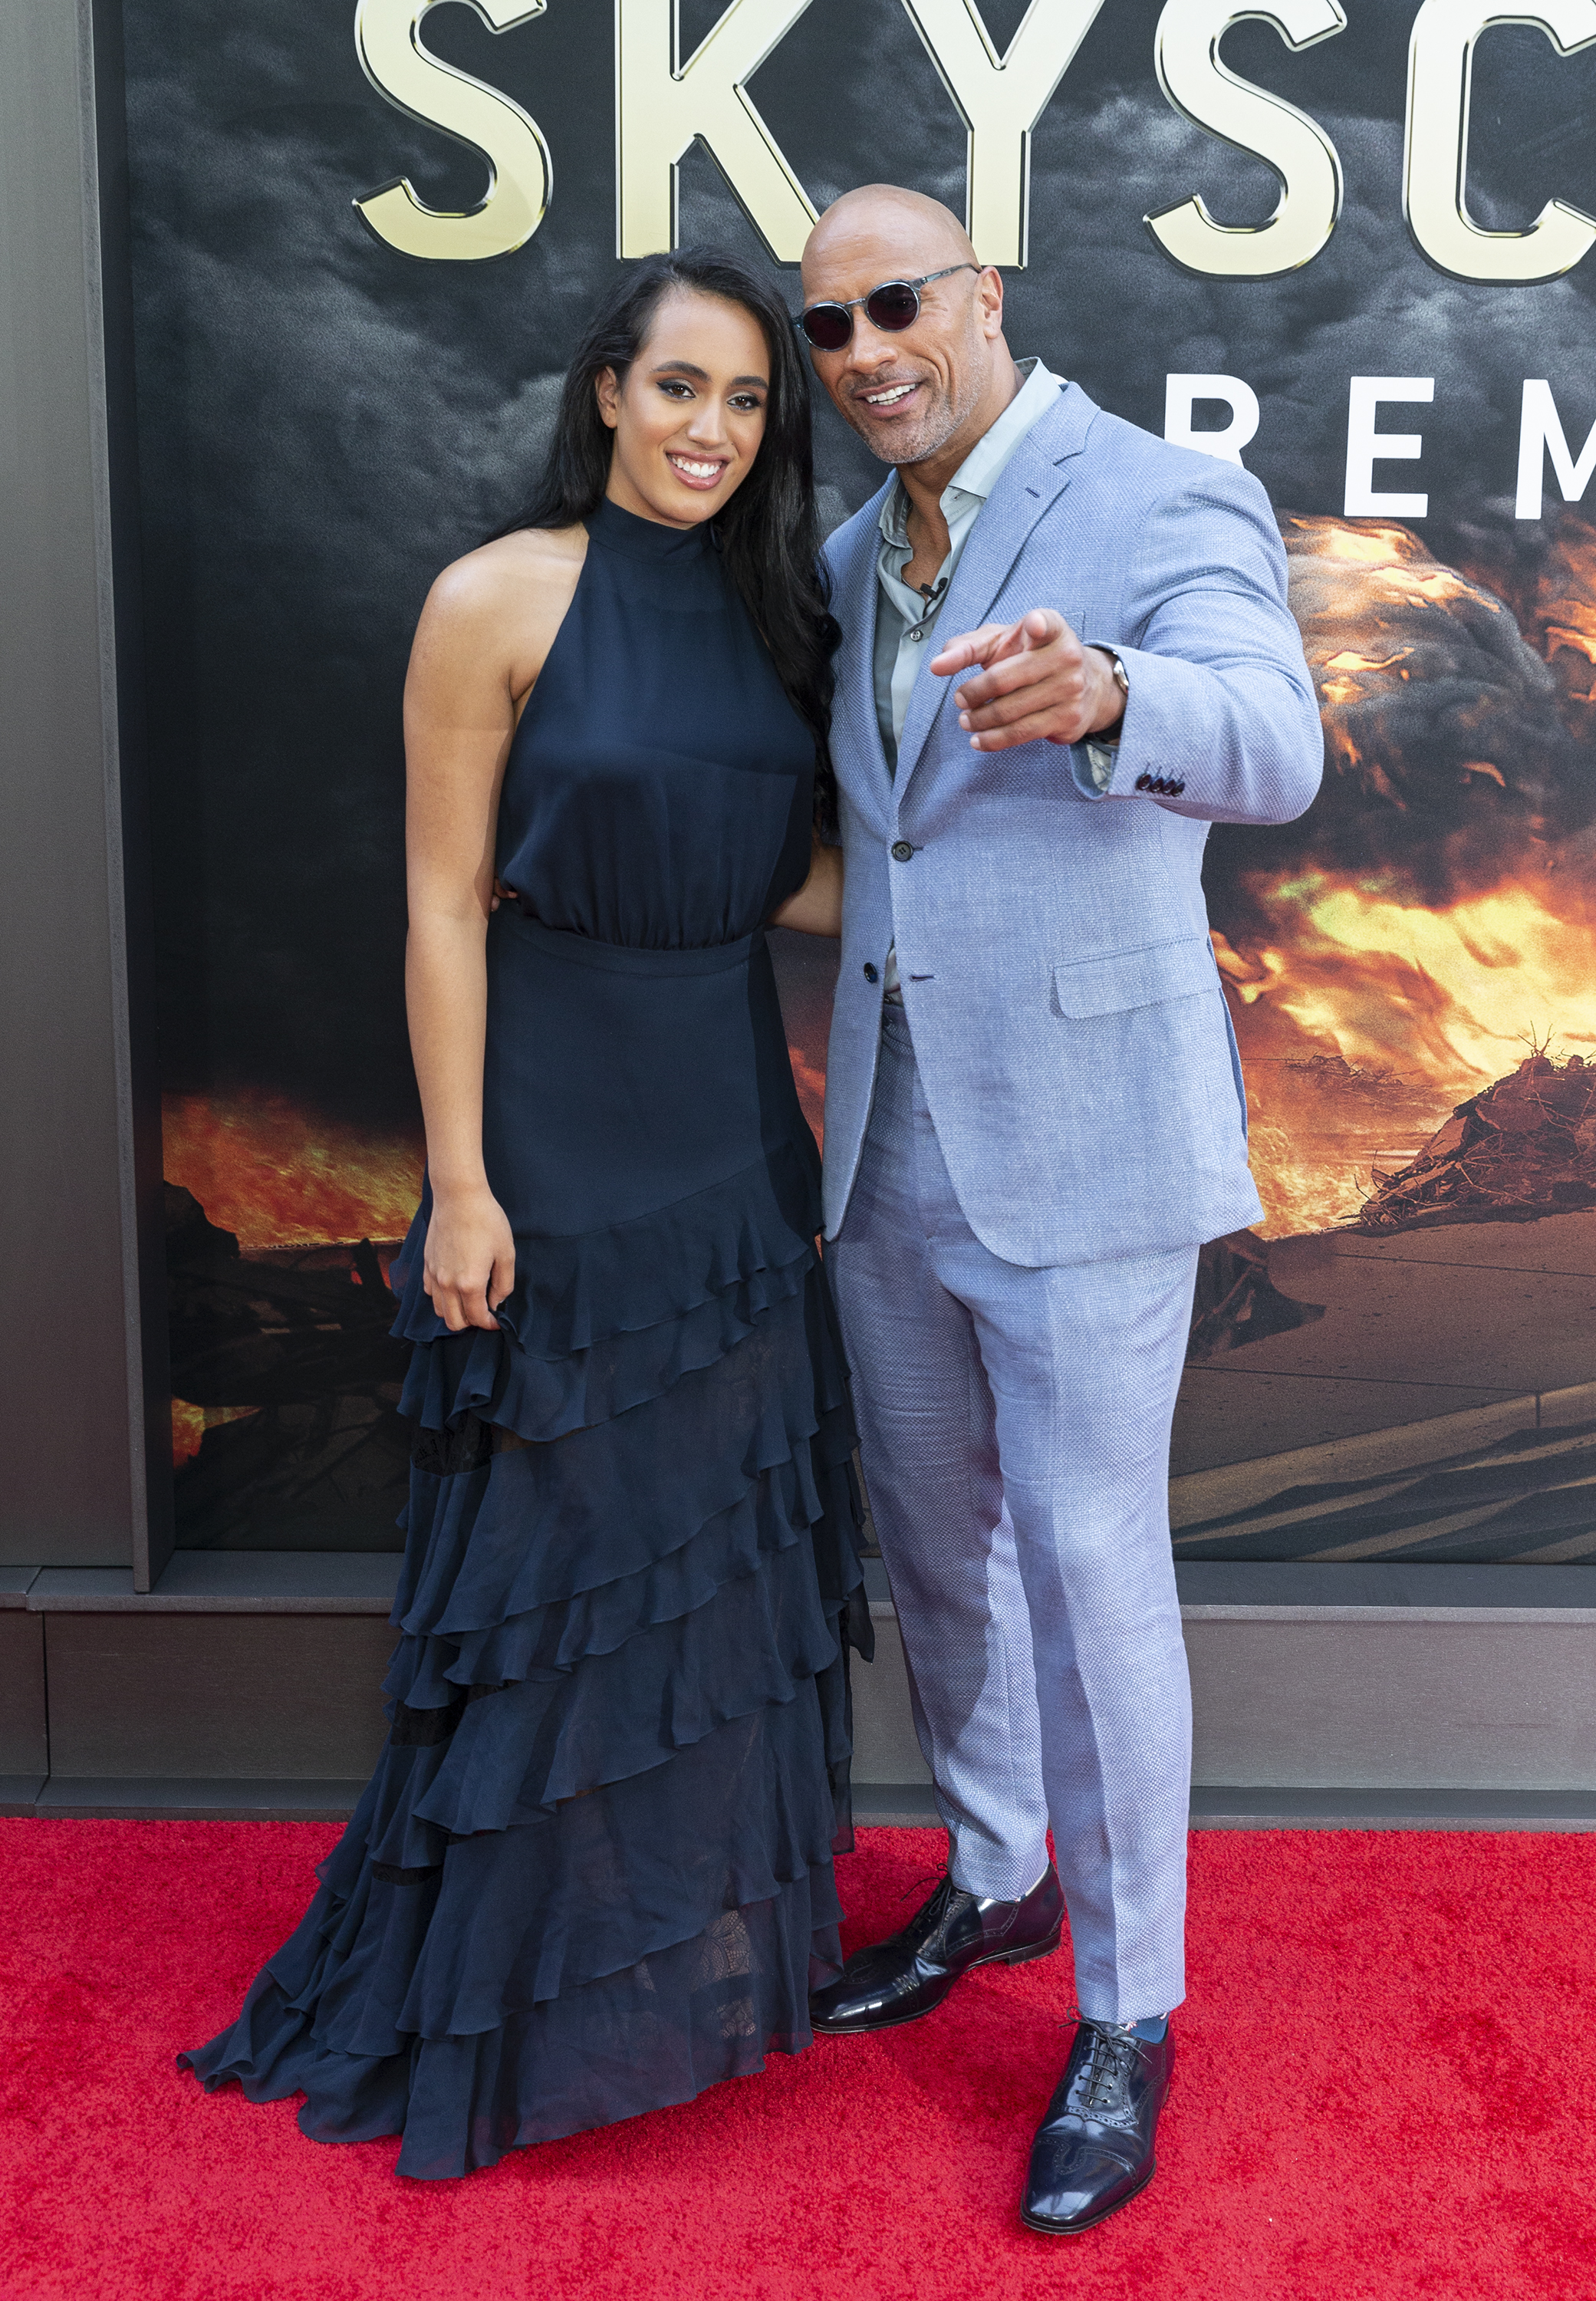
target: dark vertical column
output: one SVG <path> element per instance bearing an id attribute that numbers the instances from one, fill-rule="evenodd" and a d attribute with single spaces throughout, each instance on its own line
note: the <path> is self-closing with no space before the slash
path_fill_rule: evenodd
<path id="1" fill-rule="evenodd" d="M 54 0 L 16 0 L 0 13 L 0 1393 L 8 1434 L 0 1502 L 0 1563 L 130 1566 L 145 1588 L 170 1554 L 168 1486 L 160 1433 L 166 1411 L 158 1250 L 159 1123 L 152 1053 L 141 1026 L 149 929 L 138 757 L 130 384 L 116 19 Z M 105 73 L 96 91 L 96 34 Z"/>

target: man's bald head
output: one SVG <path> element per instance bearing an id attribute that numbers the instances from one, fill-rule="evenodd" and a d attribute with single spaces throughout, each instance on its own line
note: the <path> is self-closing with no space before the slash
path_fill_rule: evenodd
<path id="1" fill-rule="evenodd" d="M 848 308 L 852 334 L 838 350 L 812 352 L 815 369 L 845 419 L 882 461 L 915 466 L 948 452 L 957 461 L 1011 398 L 1019 383 L 1002 332 L 1003 283 L 994 267 L 982 266 L 965 229 L 946 205 L 907 188 L 880 184 L 855 188 L 828 207 L 813 230 L 804 252 L 802 271 L 805 306 L 831 302 Z M 875 288 L 896 281 L 921 283 L 918 314 L 906 330 L 876 325 L 864 306 Z"/>
<path id="2" fill-rule="evenodd" d="M 850 255 L 878 247 L 893 250 L 894 259 L 912 258 L 914 273 L 960 263 L 980 264 L 965 228 L 946 205 L 910 188 L 886 184 L 857 187 L 841 196 L 822 213 L 809 237 L 803 256 L 806 297 L 809 297 L 810 266 L 829 264 L 846 250 Z"/>

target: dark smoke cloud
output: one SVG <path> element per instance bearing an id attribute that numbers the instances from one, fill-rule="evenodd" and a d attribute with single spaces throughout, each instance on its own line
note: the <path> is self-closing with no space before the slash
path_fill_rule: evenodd
<path id="1" fill-rule="evenodd" d="M 127 0 L 140 424 L 166 1058 L 174 1085 L 247 1077 L 374 1118 L 411 1105 L 398 983 L 402 914 L 398 699 L 409 633 L 432 574 L 506 513 L 539 459 L 564 363 L 586 310 L 614 276 L 612 10 L 591 0 L 552 0 L 543 18 L 496 39 L 464 8 L 433 13 L 426 37 L 448 59 L 508 90 L 545 125 L 556 158 L 555 205 L 530 248 L 487 266 L 417 265 L 373 242 L 348 202 L 402 171 L 435 203 L 476 197 L 479 163 L 381 103 L 357 69 L 347 0 L 320 9 L 259 0 L 243 15 L 190 0 Z M 1244 23 L 1226 41 L 1232 66 L 1314 113 L 1341 152 L 1348 202 L 1330 248 L 1293 279 L 1258 287 L 1191 280 L 1156 251 L 1140 218 L 1199 190 L 1226 221 L 1260 220 L 1276 197 L 1270 172 L 1188 126 L 1162 100 L 1150 65 L 1157 0 L 1109 0 L 1034 137 L 1031 268 L 1010 280 L 1011 335 L 1129 418 L 1159 429 L 1166 371 L 1222 370 L 1252 382 L 1265 412 L 1249 461 L 1285 512 L 1339 513 L 1348 373 L 1434 374 L 1435 406 L 1387 419 L 1425 432 L 1424 464 L 1385 467 L 1386 485 L 1430 489 L 1426 544 L 1492 581 L 1484 500 L 1511 493 L 1521 378 L 1550 376 L 1575 444 L 1596 413 L 1588 365 L 1592 265 L 1550 287 L 1495 291 L 1446 280 L 1417 256 L 1401 226 L 1400 172 L 1409 0 L 1356 10 L 1349 32 L 1295 58 L 1266 26 Z M 887 175 L 963 205 L 965 133 L 898 0 L 817 0 L 755 81 L 754 95 L 817 205 L 855 182 Z M 1471 200 L 1483 222 L 1522 225 L 1554 191 L 1596 212 L 1596 54 L 1558 62 L 1537 32 L 1504 27 L 1480 46 Z M 1458 642 L 1445 680 L 1499 694 L 1517 807 L 1560 821 L 1577 813 L 1563 787 L 1583 775 L 1529 671 Z M 1448 780 L 1456 745 L 1407 721 L 1446 716 L 1438 695 L 1391 719 L 1441 841 L 1489 798 Z M 683 231 L 758 249 L 712 161 L 696 153 L 683 170 Z M 882 470 L 826 407 L 819 428 L 826 506 L 839 518 L 879 484 Z M 1246 862 L 1248 833 L 1220 833 L 1210 872 L 1220 913 Z M 1300 841 L 1351 836 L 1331 789 Z M 1402 808 L 1353 810 L 1375 853 Z M 720 14 L 719 0 L 690 0 L 681 13 L 689 43 Z M 990 0 L 995 38 L 1012 33 L 1021 0 Z"/>
<path id="2" fill-rule="evenodd" d="M 1276 933 L 1261 885 L 1282 870 L 1326 872 L 1341 883 L 1377 879 L 1401 899 L 1433 908 L 1542 871 L 1548 859 L 1586 829 L 1592 813 L 1587 752 L 1564 723 L 1560 682 L 1522 636 L 1511 610 L 1491 590 L 1436 561 L 1410 530 L 1297 516 L 1285 522 L 1293 604 L 1320 697 L 1326 737 L 1326 777 L 1319 799 L 1301 824 L 1215 841 L 1207 878 L 1216 921 L 1238 946 Z"/>

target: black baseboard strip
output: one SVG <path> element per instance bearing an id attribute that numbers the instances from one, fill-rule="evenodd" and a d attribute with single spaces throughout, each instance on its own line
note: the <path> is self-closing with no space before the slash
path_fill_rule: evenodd
<path id="1" fill-rule="evenodd" d="M 930 1784 L 887 1784 L 855 1781 L 852 1793 L 854 1820 L 858 1826 L 941 1827 Z"/>
<path id="2" fill-rule="evenodd" d="M 1193 1829 L 1330 1828 L 1357 1829 L 1596 1831 L 1596 1791 L 1241 1787 L 1202 1786 L 1191 1794 L 1191 1826 Z M 853 1812 L 859 1826 L 937 1827 L 940 1820 L 928 1784 L 855 1783 Z"/>
<path id="3" fill-rule="evenodd" d="M 1191 1826 L 1195 1829 L 1491 1830 L 1596 1832 L 1596 1791 L 1228 1787 L 1202 1786 L 1191 1793 Z M 345 1821 L 351 1816 L 364 1784 L 344 1780 L 92 1778 L 0 1777 L 0 1817 L 210 1820 Z M 926 1784 L 856 1783 L 853 1810 L 857 1825 L 937 1828 L 940 1820 Z"/>
<path id="4" fill-rule="evenodd" d="M 171 1559 L 153 1593 L 136 1593 L 130 1569 L 35 1569 L 22 1595 L 5 1602 L 23 1604 L 29 1611 L 153 1614 L 174 1612 L 261 1615 L 338 1614 L 389 1616 L 393 1602 L 402 1559 L 393 1552 L 179 1552 Z"/>
<path id="5" fill-rule="evenodd" d="M 1193 1788 L 1191 1812 L 1191 1828 L 1323 1828 L 1326 1829 L 1596 1831 L 1596 1790 L 1299 1788 L 1202 1786 Z"/>
<path id="6" fill-rule="evenodd" d="M 132 1820 L 345 1821 L 350 1817 L 365 1785 L 360 1781 L 303 1779 L 56 1778 L 45 1782 L 30 1812 L 41 1818 L 110 1818 Z"/>

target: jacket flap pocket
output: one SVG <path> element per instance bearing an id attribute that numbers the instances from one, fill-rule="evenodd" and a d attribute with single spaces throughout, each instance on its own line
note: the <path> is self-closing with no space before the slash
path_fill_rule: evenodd
<path id="1" fill-rule="evenodd" d="M 1216 990 L 1220 979 L 1207 937 L 1193 936 L 1149 947 L 1055 966 L 1055 992 L 1060 1011 L 1068 1017 L 1079 1018 L 1129 1009 Z"/>

